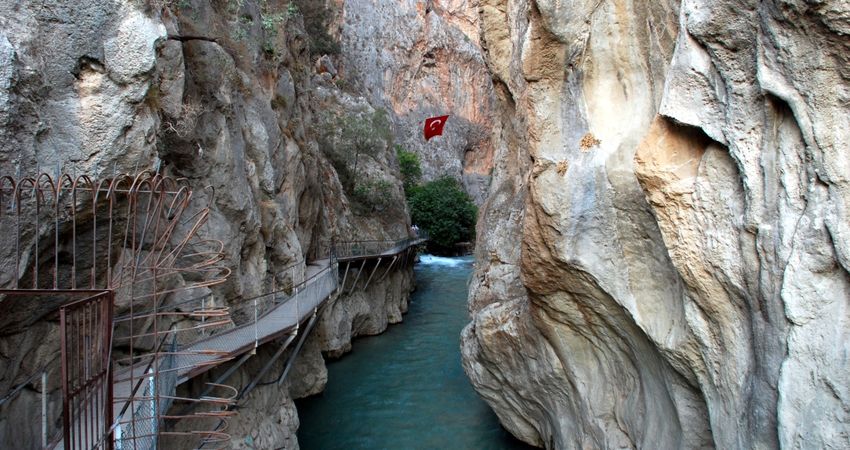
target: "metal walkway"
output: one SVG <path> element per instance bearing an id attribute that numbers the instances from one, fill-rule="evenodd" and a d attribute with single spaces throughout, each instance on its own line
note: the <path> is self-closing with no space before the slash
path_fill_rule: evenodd
<path id="1" fill-rule="evenodd" d="M 325 265 L 324 269 L 310 264 L 307 273 L 308 281 L 300 287 L 296 287 L 296 293 L 266 313 L 255 322 L 240 326 L 185 347 L 178 356 L 176 366 L 182 368 L 194 368 L 194 370 L 180 370 L 178 378 L 181 383 L 213 367 L 216 360 L 228 360 L 258 347 L 293 330 L 301 323 L 312 315 L 334 292 L 338 284 L 336 267 Z"/>
<path id="2" fill-rule="evenodd" d="M 182 383 L 217 365 L 216 361 L 224 362 L 256 348 L 292 331 L 314 314 L 339 288 L 338 263 L 396 256 L 427 241 L 426 237 L 393 242 L 391 245 L 373 246 L 361 252 L 348 252 L 348 243 L 341 244 L 340 254 L 333 259 L 316 260 L 307 265 L 305 281 L 294 287 L 292 295 L 280 301 L 270 310 L 266 312 L 255 321 L 196 342 L 182 349 L 176 359 L 176 368 L 193 368 L 179 371 L 178 384 Z"/>
<path id="3" fill-rule="evenodd" d="M 174 397 L 177 386 L 217 366 L 253 351 L 258 347 L 288 334 L 293 337 L 300 325 L 312 317 L 343 288 L 339 275 L 339 262 L 345 262 L 349 266 L 353 262 L 391 258 L 397 259 L 400 255 L 427 241 L 427 237 L 390 242 L 384 241 L 366 241 L 336 244 L 329 252 L 331 257 L 312 261 L 306 268 L 305 280 L 292 288 L 291 294 L 278 297 L 278 293 L 272 293 L 275 305 L 252 321 L 181 347 L 174 354 L 173 361 L 160 377 L 175 379 L 171 382 L 158 383 L 159 389 L 171 392 L 157 392 L 160 397 Z M 152 407 L 143 402 L 115 401 L 114 414 L 117 423 L 138 421 L 121 420 L 131 409 L 137 414 L 145 414 L 139 410 Z M 115 399 L 130 399 L 140 397 L 138 393 L 133 393 L 131 382 L 119 372 L 116 376 L 116 382 L 114 386 Z M 124 448 L 153 448 L 137 443 L 137 438 Z M 278 351 L 279 356 L 292 338 Z M 156 424 L 150 424 L 151 428 L 155 430 Z M 295 353 L 301 348 L 299 343 Z M 152 417 L 156 415 L 148 411 Z"/>
<path id="4" fill-rule="evenodd" d="M 301 261 L 277 271 L 272 285 L 256 298 L 239 298 L 234 307 L 216 304 L 207 288 L 226 282 L 231 271 L 225 262 L 224 243 L 200 234 L 211 213 L 215 191 L 207 190 L 204 204 L 193 205 L 193 190 L 188 180 L 145 170 L 137 174 L 118 173 L 101 179 L 59 172 L 0 176 L 0 231 L 10 242 L 4 254 L 15 262 L 0 272 L 3 282 L 0 299 L 4 307 L 15 301 L 28 301 L 38 317 L 59 313 L 61 425 L 57 421 L 58 403 L 47 401 L 50 390 L 42 387 L 42 447 L 85 450 L 94 448 L 147 449 L 158 447 L 160 437 L 172 435 L 203 437 L 203 445 L 224 444 L 231 438 L 216 423 L 232 414 L 231 408 L 258 384 L 291 343 L 295 343 L 277 383 L 283 381 L 322 309 L 342 292 L 363 289 L 387 277 L 396 265 L 410 264 L 416 252 L 409 249 L 428 240 L 426 236 L 396 241 L 310 242 L 311 253 Z M 276 352 L 242 392 L 223 383 L 261 346 L 279 340 Z M 201 396 L 177 398 L 177 385 L 236 358 L 214 383 L 207 383 Z M 0 400 L 0 407 L 10 401 L 41 372 L 43 387 L 49 385 L 47 364 Z M 34 443 L 38 437 L 33 430 L 4 430 Z M 182 431 L 163 428 L 165 421 L 193 424 L 191 430 Z M 14 314 L 0 322 L 0 328 L 15 330 Z M 119 306 L 126 313 L 120 317 L 113 315 Z M 204 425 L 212 417 L 215 430 Z M 277 290 L 276 280 L 287 284 Z M 192 299 L 194 288 L 202 293 Z M 181 410 L 187 415 L 169 413 Z"/>

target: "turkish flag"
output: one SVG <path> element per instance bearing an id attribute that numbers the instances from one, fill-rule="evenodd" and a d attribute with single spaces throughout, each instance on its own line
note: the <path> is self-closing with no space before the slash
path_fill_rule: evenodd
<path id="1" fill-rule="evenodd" d="M 424 127 L 424 134 L 426 141 L 431 139 L 432 137 L 442 135 L 444 126 L 449 116 L 445 114 L 444 116 L 434 117 L 426 119 Z"/>

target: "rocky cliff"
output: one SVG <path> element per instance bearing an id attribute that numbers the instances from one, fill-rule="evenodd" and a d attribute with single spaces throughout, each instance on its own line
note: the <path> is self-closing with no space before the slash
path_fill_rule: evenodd
<path id="1" fill-rule="evenodd" d="M 376 104 L 382 105 L 392 113 L 397 144 L 418 154 L 422 162 L 423 177 L 426 182 L 446 174 L 461 180 L 467 191 L 480 205 L 487 196 L 494 162 L 494 150 L 491 133 L 495 104 L 492 81 L 480 47 L 478 14 L 475 1 L 461 0 L 338 1 L 339 13 L 337 30 L 342 45 L 339 60 L 340 77 L 345 83 L 362 91 Z M 443 136 L 425 142 L 423 135 L 423 124 L 426 117 L 451 114 Z"/>
<path id="2" fill-rule="evenodd" d="M 850 286 L 848 251 L 848 97 L 850 9 L 841 1 L 616 1 L 480 0 L 481 36 L 499 100 L 494 135 L 496 168 L 493 185 L 479 224 L 477 268 L 469 300 L 474 319 L 461 337 L 465 367 L 474 385 L 512 433 L 531 444 L 549 448 L 844 448 L 850 445 L 850 374 L 847 357 Z"/>
<path id="3" fill-rule="evenodd" d="M 390 206 L 402 195 L 390 140 L 420 154 L 427 179 L 446 173 L 460 178 L 483 206 L 478 226 L 477 261 L 470 297 L 471 324 L 461 336 L 465 367 L 473 383 L 511 432 L 531 444 L 553 448 L 848 448 L 848 335 L 848 243 L 848 98 L 850 13 L 842 0 L 641 1 L 470 0 L 330 1 L 330 35 L 340 42 L 340 53 L 317 64 L 297 3 L 272 0 L 21 0 L 0 3 L 0 167 L 5 174 L 59 168 L 100 177 L 149 168 L 190 179 L 203 203 L 209 185 L 217 192 L 207 233 L 224 241 L 234 275 L 214 296 L 233 305 L 287 279 L 283 267 L 300 264 L 328 237 L 395 238 L 407 232 L 405 208 Z M 234 426 L 234 447 L 296 446 L 291 432 L 298 424 L 290 398 L 316 392 L 323 385 L 322 352 L 336 357 L 350 347 L 350 336 L 378 332 L 404 310 L 410 275 L 402 272 L 371 293 L 335 303 L 327 310 L 295 370 L 290 390 L 257 389 Z M 55 322 L 42 321 L 26 330 L 0 328 L 0 391 L 6 392 L 55 359 Z M 340 129 L 369 120 L 382 150 L 350 161 Z M 445 136 L 425 144 L 421 137 L 421 120 L 444 112 L 454 116 Z M 34 415 L 38 389 L 54 391 L 59 378 L 53 364 L 47 388 L 34 381 L 16 400 Z M 357 197 L 346 171 L 357 167 L 381 190 Z M 22 429 L 19 416 L 0 421 L 2 437 Z M 3 240 L 0 255 L 8 258 L 11 247 Z M 263 348 L 254 366 L 271 355 Z"/>
<path id="4" fill-rule="evenodd" d="M 303 15 L 290 2 L 267 0 L 85 0 L 0 2 L 0 172 L 10 175 L 59 170 L 101 178 L 147 170 L 188 179 L 195 190 L 194 201 L 204 206 L 215 192 L 210 219 L 201 234 L 225 243 L 226 263 L 233 273 L 227 282 L 210 292 L 219 304 L 239 309 L 240 301 L 292 282 L 291 265 L 302 268 L 312 253 L 330 239 L 396 239 L 407 235 L 409 221 L 389 132 L 370 140 L 370 152 L 354 162 L 337 158 L 349 144 L 332 136 L 331 146 L 319 146 L 340 123 L 323 128 L 323 113 L 351 121 L 376 115 L 382 106 L 353 90 L 344 91 L 316 70 Z M 0 392 L 5 393 L 16 385 L 27 384 L 12 403 L 3 406 L 38 416 L 38 390 L 50 391 L 51 423 L 59 416 L 58 340 L 55 321 L 43 320 L 23 331 L 5 325 L 0 331 Z M 400 272 L 375 288 L 374 297 L 338 300 L 320 327 L 325 344 L 309 347 L 339 354 L 354 335 L 380 332 L 388 322 L 399 321 L 411 287 L 410 272 Z M 288 447 L 294 445 L 293 426 L 276 427 L 273 420 L 297 425 L 288 391 L 249 400 L 247 421 L 262 415 L 273 422 L 236 427 L 256 439 Z M 0 410 L 0 442 L 34 442 L 39 431 L 27 414 L 12 415 Z M 307 383 L 309 373 L 320 379 L 324 365 L 317 350 L 305 353 L 312 364 L 298 380 L 311 386 L 292 389 L 298 396 L 322 388 L 320 380 Z M 345 173 L 353 172 L 374 182 L 378 191 L 359 194 Z M 2 237 L 3 266 L 8 268 L 14 256 L 9 235 Z M 3 309 L 25 315 L 28 307 L 1 299 Z M 46 368 L 49 372 L 47 387 L 28 378 Z M 250 376 L 244 371 L 236 375 L 236 385 Z M 180 299 L 166 298 L 161 306 L 166 308 Z M 11 282 L 6 269 L 0 281 L 5 286 Z"/>
<path id="5" fill-rule="evenodd" d="M 364 291 L 365 277 L 352 289 L 335 298 L 320 314 L 314 328 L 305 341 L 281 388 L 276 381 L 290 359 L 295 343 L 272 365 L 267 374 L 239 406 L 237 415 L 229 419 L 227 430 L 231 437 L 228 448 L 241 449 L 299 449 L 296 431 L 300 423 L 294 400 L 321 393 L 329 379 L 325 362 L 326 358 L 337 358 L 351 350 L 353 337 L 381 334 L 389 325 L 401 322 L 403 313 L 407 312 L 410 293 L 414 286 L 412 267 L 396 267 L 385 279 L 371 283 Z M 275 344 L 265 346 L 226 382 L 238 386 L 247 386 L 269 361 L 277 350 Z M 203 390 L 205 382 L 213 381 L 227 370 L 229 366 L 222 366 L 183 386 L 179 394 L 198 395 Z M 196 440 L 181 440 L 180 442 L 166 441 L 173 448 L 195 448 Z M 356 276 L 356 269 L 351 269 L 351 279 Z M 177 428 L 191 425 L 178 423 Z"/>

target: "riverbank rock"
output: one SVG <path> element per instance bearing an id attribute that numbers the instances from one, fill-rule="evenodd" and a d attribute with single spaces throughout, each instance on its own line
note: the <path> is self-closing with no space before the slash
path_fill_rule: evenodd
<path id="1" fill-rule="evenodd" d="M 321 351 L 330 358 L 338 358 L 352 349 L 352 339 L 361 336 L 368 336 L 380 334 L 390 325 L 402 322 L 403 314 L 407 312 L 410 294 L 415 285 L 412 269 L 408 267 L 391 271 L 385 280 L 379 283 L 371 282 L 367 290 L 361 290 L 370 274 L 365 270 L 352 293 L 343 295 L 328 307 L 321 317 L 315 332 L 315 339 L 320 342 Z M 357 276 L 357 269 L 353 267 L 349 271 L 347 284 L 351 284 Z M 380 268 L 375 277 L 383 275 L 384 268 Z"/>
<path id="2" fill-rule="evenodd" d="M 293 400 L 319 394 L 323 391 L 328 380 L 326 358 L 333 359 L 341 357 L 352 349 L 352 340 L 359 336 L 380 334 L 391 324 L 401 322 L 403 313 L 407 311 L 410 293 L 413 289 L 413 277 L 412 268 L 393 269 L 385 280 L 372 282 L 366 291 L 355 290 L 351 295 L 345 294 L 339 296 L 321 314 L 313 330 L 306 340 L 293 365 L 282 389 L 275 383 L 258 386 L 239 408 L 239 414 L 230 419 L 228 429 L 233 438 L 231 442 L 232 448 L 280 448 L 290 450 L 299 449 L 296 434 L 299 425 L 297 411 Z M 242 385 L 249 383 L 251 375 L 257 373 L 275 350 L 274 346 L 269 346 L 256 358 L 257 362 L 237 372 L 242 379 L 237 381 Z M 271 368 L 266 378 L 272 380 L 281 374 L 290 354 L 290 349 Z M 365 284 L 361 280 L 358 289 Z"/>
<path id="3" fill-rule="evenodd" d="M 850 284 L 847 243 L 848 161 L 842 151 L 849 144 L 847 6 L 837 1 L 730 2 L 577 2 L 481 0 L 482 39 L 496 86 L 500 112 L 494 139 L 497 156 L 517 163 L 496 167 L 488 201 L 482 212 L 470 302 L 473 320 L 462 336 L 464 365 L 474 385 L 512 433 L 528 443 L 547 448 L 842 448 L 850 446 L 847 359 Z"/>

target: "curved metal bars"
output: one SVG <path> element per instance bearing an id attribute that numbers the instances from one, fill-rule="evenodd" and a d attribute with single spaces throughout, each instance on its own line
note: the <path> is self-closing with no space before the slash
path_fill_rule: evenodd
<path id="1" fill-rule="evenodd" d="M 195 307 L 184 312 L 166 305 L 180 293 L 221 284 L 231 273 L 224 263 L 224 242 L 199 235 L 209 216 L 214 190 L 206 189 L 207 203 L 198 206 L 187 179 L 164 176 L 149 170 L 136 174 L 120 174 L 103 180 L 63 173 L 18 177 L 0 176 L 0 259 L 13 262 L 0 273 L 0 286 L 6 292 L 48 295 L 52 292 L 111 291 L 115 293 L 115 310 L 126 315 L 114 324 L 109 356 L 116 367 L 115 389 L 132 386 L 114 397 L 119 413 L 110 430 L 129 443 L 145 437 L 144 427 L 153 432 L 155 441 L 166 413 L 162 406 L 174 400 L 173 389 L 178 372 L 193 367 L 169 367 L 181 353 L 173 346 L 178 333 L 230 324 L 229 308 L 212 305 Z M 199 437 L 222 436 L 218 431 L 193 430 Z M 160 345 L 167 339 L 173 340 L 172 348 L 165 349 Z"/>
<path id="2" fill-rule="evenodd" d="M 185 179 L 175 179 L 146 171 L 134 176 L 123 174 L 96 182 L 87 175 L 60 174 L 56 178 L 46 173 L 18 179 L 10 176 L 0 177 L 0 226 L 8 243 L 14 248 L 15 269 L 5 287 L 34 290 L 118 289 L 129 284 L 150 281 L 139 276 L 145 273 L 184 269 L 202 270 L 208 275 L 201 284 L 208 286 L 223 282 L 228 274 L 227 268 L 218 264 L 223 258 L 224 243 L 216 240 L 198 238 L 198 232 L 209 216 L 209 204 L 189 214 L 193 191 Z M 122 264 L 116 270 L 112 267 L 117 258 Z"/>

